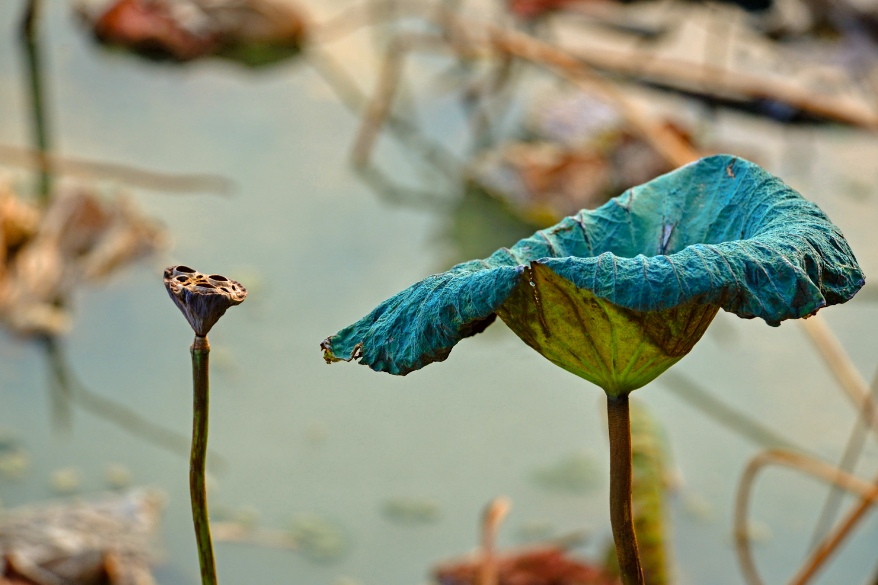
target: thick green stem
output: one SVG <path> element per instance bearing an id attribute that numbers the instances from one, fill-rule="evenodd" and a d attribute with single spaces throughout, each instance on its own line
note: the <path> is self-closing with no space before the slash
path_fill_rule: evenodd
<path id="1" fill-rule="evenodd" d="M 194 393 L 192 446 L 190 464 L 190 490 L 192 509 L 202 580 L 202 585 L 217 585 L 216 571 L 209 524 L 205 484 L 205 465 L 207 449 L 209 404 L 209 355 L 210 349 L 207 337 L 196 336 L 191 349 L 193 372 L 193 387 Z"/>
<path id="2" fill-rule="evenodd" d="M 608 397 L 607 402 L 610 451 L 610 506 L 611 520 L 621 578 L 624 585 L 644 585 L 644 578 L 639 557 L 632 512 L 632 462 L 629 399 L 627 393 L 616 397 Z"/>

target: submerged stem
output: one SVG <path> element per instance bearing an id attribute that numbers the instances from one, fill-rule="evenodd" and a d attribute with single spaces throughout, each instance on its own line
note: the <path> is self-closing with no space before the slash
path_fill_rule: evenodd
<path id="1" fill-rule="evenodd" d="M 644 578 L 639 557 L 632 512 L 632 462 L 629 399 L 627 393 L 614 397 L 607 397 L 607 404 L 610 452 L 610 510 L 612 527 L 621 579 L 624 585 L 644 585 Z"/>
<path id="2" fill-rule="evenodd" d="M 190 490 L 193 520 L 195 529 L 202 580 L 202 585 L 217 585 L 216 571 L 209 524 L 205 484 L 205 464 L 207 449 L 209 402 L 209 357 L 210 347 L 206 336 L 196 336 L 191 348 L 194 398 L 193 407 L 193 429 L 190 465 Z"/>

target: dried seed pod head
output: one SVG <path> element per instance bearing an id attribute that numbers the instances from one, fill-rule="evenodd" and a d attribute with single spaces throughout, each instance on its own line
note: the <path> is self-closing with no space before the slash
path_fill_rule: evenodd
<path id="1" fill-rule="evenodd" d="M 230 306 L 239 305 L 246 297 L 248 291 L 239 283 L 217 274 L 207 275 L 198 272 L 187 266 L 179 265 L 168 267 L 164 272 L 164 283 L 171 298 L 180 309 L 197 335 L 204 337 Z"/>

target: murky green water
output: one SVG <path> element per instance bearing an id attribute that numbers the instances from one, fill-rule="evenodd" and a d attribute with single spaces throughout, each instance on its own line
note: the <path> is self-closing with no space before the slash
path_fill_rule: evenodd
<path id="1" fill-rule="evenodd" d="M 161 259 L 134 267 L 108 286 L 80 291 L 74 329 L 65 341 L 71 367 L 88 387 L 186 435 L 190 426 L 189 329 L 162 289 L 161 267 L 178 262 L 238 279 L 252 290 L 246 303 L 230 312 L 211 334 L 214 369 L 210 444 L 228 462 L 210 499 L 215 510 L 254 507 L 266 527 L 283 527 L 296 515 L 318 514 L 341 526 L 350 545 L 339 562 L 321 564 L 295 553 L 234 544 L 216 545 L 221 582 L 333 584 L 346 577 L 366 585 L 422 584 L 432 563 L 473 548 L 481 507 L 496 494 L 511 496 L 514 506 L 500 540 L 513 545 L 529 527 L 546 526 L 553 535 L 588 528 L 598 549 L 609 536 L 606 475 L 607 453 L 600 391 L 548 363 L 499 324 L 455 349 L 448 361 L 399 379 L 352 365 L 325 366 L 317 343 L 393 293 L 475 249 L 457 250 L 446 234 L 479 229 L 477 205 L 458 212 L 399 206 L 382 201 L 346 165 L 357 122 L 306 63 L 298 60 L 256 73 L 213 61 L 177 68 L 100 51 L 74 22 L 66 1 L 49 1 L 44 31 L 54 143 L 62 154 L 174 172 L 211 172 L 228 176 L 239 186 L 234 198 L 137 192 L 138 203 L 167 225 L 175 244 Z M 188 505 L 187 461 L 134 438 L 112 425 L 76 409 L 71 433 L 52 431 L 45 356 L 38 346 L 0 337 L 0 426 L 17 434 L 31 454 L 31 467 L 24 481 L 0 483 L 0 498 L 6 507 L 51 497 L 50 476 L 56 469 L 74 468 L 82 475 L 82 493 L 102 489 L 107 465 L 126 465 L 137 484 L 160 486 L 169 496 L 163 532 L 167 563 L 156 572 L 162 585 L 195 584 L 198 570 Z M 721 314 L 702 343 L 675 368 L 740 410 L 823 456 L 838 459 L 854 419 L 852 410 L 797 323 L 776 329 Z M 741 470 L 757 446 L 717 424 L 656 382 L 637 393 L 664 421 L 681 484 L 671 503 L 679 583 L 720 585 L 742 583 L 730 544 L 732 500 Z M 767 133 L 764 163 L 822 206 L 847 235 L 867 275 L 878 274 L 878 174 L 875 169 L 878 139 L 844 129 L 788 130 L 727 115 L 720 118 L 721 135 L 751 142 L 753 132 Z M 770 472 L 758 486 L 753 516 L 764 526 L 756 557 L 771 582 L 781 582 L 800 561 L 825 489 L 788 472 Z M 0 143 L 28 145 L 26 96 L 14 25 L 22 6 L 10 0 L 0 3 Z M 867 378 L 878 360 L 878 305 L 868 297 L 824 313 Z M 874 568 L 878 525 L 870 518 L 824 576 L 821 583 L 863 583 Z M 579 495 L 547 490 L 533 473 L 584 449 L 600 471 L 595 488 Z M 420 106 L 429 132 L 447 144 L 459 144 L 466 128 L 451 100 L 428 98 Z M 396 497 L 429 499 L 434 510 L 425 522 L 398 523 L 386 515 L 386 501 Z M 411 171 L 401 150 L 382 142 L 380 163 L 416 186 L 436 186 Z M 350 47 L 370 47 L 367 34 L 337 48 L 338 56 L 365 81 L 371 80 L 371 60 Z M 868 477 L 878 463 L 878 449 L 870 443 L 860 469 Z"/>

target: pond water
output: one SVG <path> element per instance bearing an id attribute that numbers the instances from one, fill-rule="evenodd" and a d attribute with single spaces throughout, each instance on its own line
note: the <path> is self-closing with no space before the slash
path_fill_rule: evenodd
<path id="1" fill-rule="evenodd" d="M 498 237 L 517 237 L 516 228 L 480 225 L 479 207 L 400 205 L 381 197 L 350 169 L 348 153 L 359 124 L 306 60 L 293 60 L 260 72 L 210 60 L 177 68 L 99 49 L 74 19 L 67 1 L 47 2 L 43 33 L 53 142 L 62 155 L 134 165 L 166 172 L 220 173 L 236 183 L 234 197 L 134 192 L 138 204 L 168 227 L 174 245 L 154 261 L 138 264 L 105 286 L 86 288 L 77 293 L 74 329 L 63 340 L 69 366 L 87 387 L 185 435 L 191 424 L 189 328 L 162 288 L 161 269 L 175 262 L 238 279 L 252 291 L 244 305 L 230 311 L 210 335 L 213 363 L 210 446 L 226 463 L 216 474 L 210 502 L 216 512 L 257 513 L 260 526 L 284 528 L 295 518 L 317 516 L 340 528 L 345 544 L 331 563 L 296 553 L 231 543 L 216 544 L 218 572 L 223 583 L 410 585 L 426 582 L 433 563 L 471 550 L 477 542 L 477 522 L 485 502 L 502 493 L 514 504 L 499 540 L 505 547 L 540 529 L 555 536 L 587 528 L 593 536 L 585 553 L 599 551 L 609 537 L 607 457 L 602 391 L 548 363 L 500 324 L 458 346 L 447 361 L 398 379 L 347 363 L 326 367 L 317 344 L 397 291 L 465 256 L 490 253 Z M 25 479 L 0 483 L 0 498 L 6 508 L 52 497 L 51 474 L 62 468 L 79 472 L 82 494 L 103 489 L 108 465 L 126 466 L 136 484 L 157 486 L 169 494 L 162 531 L 164 562 L 155 572 L 161 585 L 193 585 L 199 578 L 188 500 L 188 462 L 76 408 L 71 430 L 59 432 L 52 424 L 46 355 L 41 346 L 0 335 L 0 428 L 16 435 L 32 456 Z M 831 460 L 839 460 L 855 413 L 797 323 L 774 328 L 721 313 L 703 341 L 674 369 L 783 437 Z M 760 446 L 712 420 L 658 380 L 636 393 L 664 424 L 679 486 L 669 502 L 676 575 L 680 584 L 742 584 L 731 543 L 731 505 L 742 468 Z M 717 133 L 732 141 L 758 141 L 766 154 L 763 163 L 821 206 L 845 233 L 867 275 L 878 273 L 878 138 L 841 128 L 789 129 L 724 112 L 716 119 Z M 772 471 L 757 486 L 753 517 L 758 523 L 757 561 L 770 582 L 782 582 L 802 559 L 826 488 L 792 473 Z M 28 108 L 16 28 L 21 2 L 0 1 L 0 144 L 29 145 Z M 866 378 L 878 364 L 878 306 L 868 284 L 859 300 L 823 313 Z M 878 525 L 871 516 L 818 582 L 862 583 L 873 573 Z M 466 123 L 451 97 L 430 97 L 426 81 L 414 87 L 426 133 L 448 146 L 465 143 Z M 594 484 L 576 494 L 547 489 L 537 473 L 579 453 L 596 468 Z M 458 194 L 431 175 L 414 173 L 407 150 L 381 139 L 379 163 L 401 181 L 453 198 Z M 371 84 L 376 70 L 370 35 L 364 32 L 329 48 L 358 81 Z M 867 478 L 878 468 L 878 449 L 869 442 L 859 470 Z M 334 13 L 343 3 L 312 2 L 317 17 Z M 455 243 L 453 236 L 482 230 L 490 237 Z"/>

